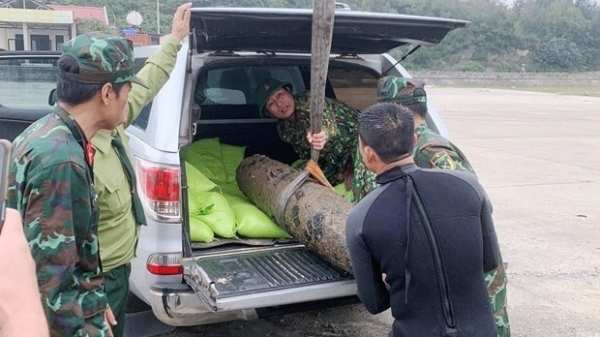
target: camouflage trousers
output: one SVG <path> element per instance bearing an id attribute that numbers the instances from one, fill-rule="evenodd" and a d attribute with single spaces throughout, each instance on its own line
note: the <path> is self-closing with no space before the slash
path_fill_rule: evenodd
<path id="1" fill-rule="evenodd" d="M 109 331 L 104 316 L 104 312 L 100 312 L 90 317 L 86 318 L 75 315 L 69 315 L 69 317 L 62 316 L 56 312 L 55 313 L 53 308 L 46 307 L 45 309 L 47 318 L 49 323 L 50 335 L 53 336 L 78 336 L 101 337 L 109 337 Z M 48 313 L 52 313 L 49 316 Z"/>
<path id="2" fill-rule="evenodd" d="M 501 256 L 500 256 L 500 265 L 496 269 L 484 274 L 487 287 L 496 324 L 499 337 L 510 337 L 510 325 L 507 310 L 507 280 L 506 273 Z"/>

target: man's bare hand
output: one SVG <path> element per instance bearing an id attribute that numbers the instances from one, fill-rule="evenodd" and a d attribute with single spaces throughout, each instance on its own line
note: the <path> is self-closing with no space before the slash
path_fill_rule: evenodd
<path id="1" fill-rule="evenodd" d="M 180 5 L 177 9 L 173 17 L 172 28 L 171 35 L 177 40 L 181 41 L 188 35 L 190 28 L 190 21 L 191 13 L 189 9 L 192 7 L 192 3 L 191 2 Z"/>
<path id="2" fill-rule="evenodd" d="M 308 132 L 307 137 L 308 142 L 312 145 L 313 149 L 319 151 L 323 149 L 327 141 L 327 135 L 325 130 L 322 130 L 322 131 L 318 133 L 313 135 L 310 131 Z"/>
<path id="3" fill-rule="evenodd" d="M 113 337 L 114 336 L 112 332 L 112 326 L 118 325 L 117 324 L 117 322 L 115 318 L 114 314 L 110 308 L 106 309 L 108 310 L 105 310 L 104 314 L 106 325 L 108 329 L 109 333 L 108 335 L 109 337 Z"/>

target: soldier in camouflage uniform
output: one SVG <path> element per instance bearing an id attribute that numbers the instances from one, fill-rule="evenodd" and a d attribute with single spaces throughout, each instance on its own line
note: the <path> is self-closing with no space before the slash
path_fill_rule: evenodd
<path id="1" fill-rule="evenodd" d="M 35 261 L 42 303 L 52 336 L 108 336 L 110 329 L 107 323 L 115 323 L 107 304 L 100 264 L 99 247 L 97 234 L 99 218 L 97 196 L 94 187 L 92 169 L 94 155 L 90 140 L 99 129 L 112 129 L 123 122 L 127 115 L 126 105 L 131 82 L 142 83 L 134 76 L 133 63 L 133 47 L 131 42 L 121 37 L 100 33 L 90 33 L 78 36 L 63 46 L 63 54 L 58 61 L 59 77 L 56 91 L 58 102 L 53 112 L 34 123 L 15 139 L 9 179 L 9 206 L 18 210 L 21 214 L 26 235 Z"/>
<path id="2" fill-rule="evenodd" d="M 425 83 L 419 80 L 400 78 L 392 76 L 388 76 L 379 80 L 378 87 L 378 98 L 380 102 L 392 102 L 403 105 L 413 112 L 415 124 L 415 132 L 417 136 L 417 144 L 413 153 L 416 164 L 420 167 L 426 168 L 453 169 L 468 171 L 475 174 L 474 170 L 469 162 L 462 152 L 451 142 L 428 128 L 426 121 L 427 111 L 427 99 L 424 87 Z"/>
<path id="3" fill-rule="evenodd" d="M 322 125 L 322 131 L 318 134 L 313 135 L 309 133 L 310 127 L 310 93 L 307 92 L 293 96 L 291 84 L 270 79 L 257 86 L 256 93 L 257 102 L 262 115 L 278 118 L 278 133 L 282 140 L 291 144 L 301 160 L 297 166 L 303 167 L 310 158 L 311 146 L 320 151 L 319 164 L 328 180 L 334 185 L 342 183 L 349 183 L 352 177 L 352 201 L 357 201 L 375 187 L 374 175 L 365 168 L 358 150 L 358 112 L 341 102 L 325 97 L 323 112 Z M 364 171 L 359 170 L 363 167 Z"/>
<path id="4" fill-rule="evenodd" d="M 424 88 L 425 82 L 418 80 L 388 76 L 380 79 L 378 83 L 378 101 L 383 102 L 392 102 L 406 107 L 413 113 L 417 142 L 413 154 L 415 162 L 419 167 L 427 168 L 461 170 L 475 173 L 471 165 L 461 151 L 450 141 L 428 128 L 426 121 L 427 113 L 427 97 Z M 499 267 L 485 274 L 485 279 L 495 317 L 499 337 L 510 337 L 510 328 L 506 305 L 506 291 L 507 279 L 501 257 Z"/>

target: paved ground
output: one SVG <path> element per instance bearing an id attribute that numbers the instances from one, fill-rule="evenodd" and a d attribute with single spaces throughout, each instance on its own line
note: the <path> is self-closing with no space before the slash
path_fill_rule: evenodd
<path id="1" fill-rule="evenodd" d="M 427 91 L 445 120 L 452 138 L 469 157 L 494 204 L 494 217 L 509 275 L 509 312 L 514 336 L 577 337 L 600 337 L 600 220 L 600 98 L 583 97 L 501 90 L 432 88 Z M 385 336 L 391 324 L 389 312 L 376 316 L 369 315 L 359 306 L 348 307 L 280 317 L 272 319 L 179 329 L 165 336 L 243 336 L 247 337 L 280 336 Z"/>
<path id="2" fill-rule="evenodd" d="M 600 290 L 600 98 L 495 90 L 457 89 L 434 89 L 429 91 L 446 122 L 453 139 L 469 157 L 494 203 L 496 227 L 500 237 L 504 256 L 508 262 L 510 315 L 514 336 L 600 336 L 600 312 L 597 308 Z"/>

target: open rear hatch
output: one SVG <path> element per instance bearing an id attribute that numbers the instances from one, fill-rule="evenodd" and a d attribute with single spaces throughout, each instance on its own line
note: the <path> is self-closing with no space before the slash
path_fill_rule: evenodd
<path id="1" fill-rule="evenodd" d="M 210 308 L 215 311 L 225 311 L 260 308 L 355 295 L 356 287 L 352 276 L 332 266 L 299 244 L 236 250 L 197 256 L 186 268 L 185 277 L 187 282 Z"/>
<path id="2" fill-rule="evenodd" d="M 243 8 L 193 8 L 191 26 L 194 36 L 196 52 L 201 53 L 207 51 L 241 51 L 309 53 L 311 48 L 312 11 L 307 9 Z M 465 27 L 468 22 L 460 20 L 407 15 L 346 11 L 336 11 L 335 16 L 331 50 L 331 54 L 380 54 L 405 44 L 420 45 L 436 45 L 453 29 Z"/>
<path id="3" fill-rule="evenodd" d="M 215 311 L 225 311 L 260 308 L 352 296 L 356 294 L 356 285 L 352 276 L 334 267 L 298 243 L 274 244 L 261 247 L 230 245 L 208 248 L 190 248 L 184 259 L 184 278 L 206 304 Z M 310 53 L 312 10 L 231 8 L 194 8 L 192 12 L 193 52 L 198 53 L 209 51 L 252 51 L 272 53 Z M 450 30 L 466 26 L 467 21 L 402 15 L 339 11 L 335 17 L 331 54 L 371 54 L 382 53 L 405 44 L 430 45 L 439 43 Z"/>

